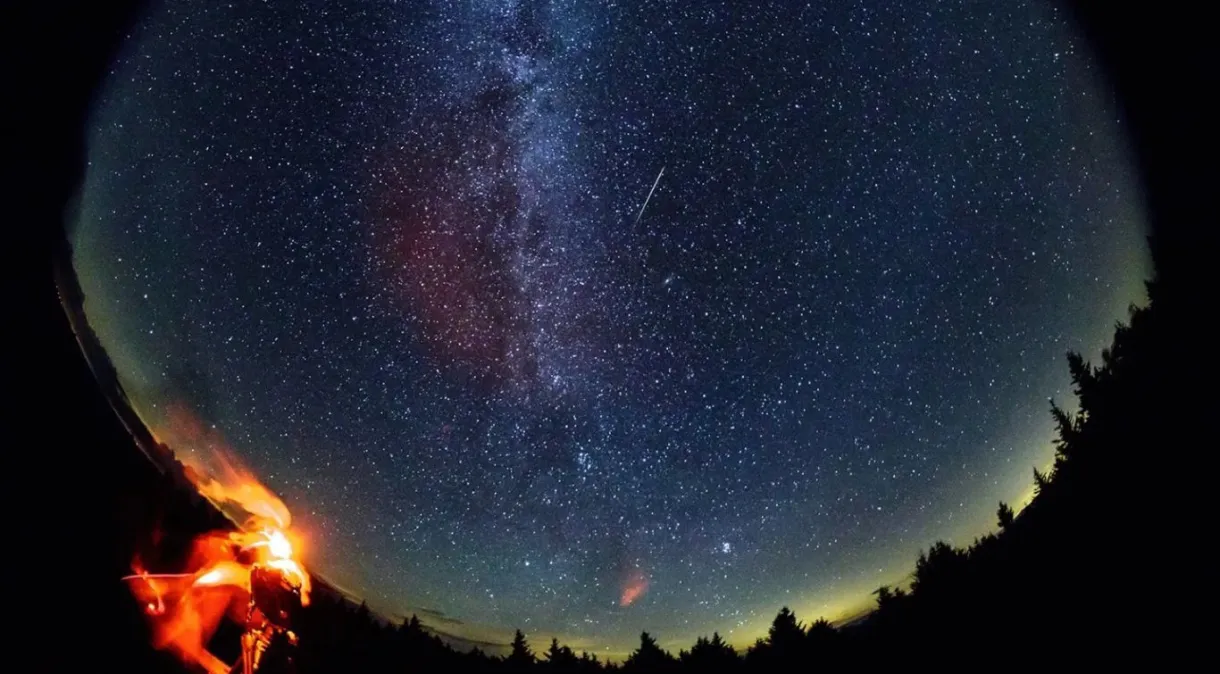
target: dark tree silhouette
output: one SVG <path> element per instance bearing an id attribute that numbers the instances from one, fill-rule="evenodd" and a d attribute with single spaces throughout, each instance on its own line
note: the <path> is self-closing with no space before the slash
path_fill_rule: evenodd
<path id="1" fill-rule="evenodd" d="M 797 651 L 804 640 L 804 628 L 799 622 L 794 612 L 785 606 L 781 608 L 768 631 L 768 642 L 773 649 L 780 652 Z"/>
<path id="2" fill-rule="evenodd" d="M 1012 525 L 1015 516 L 1013 509 L 1004 502 L 1000 502 L 997 512 L 998 525 L 1001 530 L 1006 529 Z"/>
<path id="3" fill-rule="evenodd" d="M 926 589 L 930 591 L 945 587 L 952 587 L 959 577 L 964 567 L 966 560 L 966 554 L 942 541 L 938 541 L 925 553 L 921 552 L 917 560 L 913 579 L 911 585 L 912 592 L 916 593 Z"/>
<path id="4" fill-rule="evenodd" d="M 1035 494 L 1041 494 L 1047 487 L 1050 479 L 1047 473 L 1041 471 L 1035 467 L 1033 470 L 1033 474 L 1035 485 Z"/>
<path id="5" fill-rule="evenodd" d="M 625 661 L 623 667 L 624 672 L 665 672 L 674 670 L 677 660 L 669 653 L 661 648 L 653 637 L 647 632 L 642 632 L 640 645 Z"/>
<path id="6" fill-rule="evenodd" d="M 704 637 L 699 637 L 689 652 L 684 650 L 679 657 L 686 671 L 728 671 L 740 665 L 740 659 L 734 648 L 723 641 L 719 633 L 715 631 L 711 639 Z"/>
<path id="7" fill-rule="evenodd" d="M 551 644 L 546 653 L 546 659 L 543 664 L 548 671 L 555 672 L 573 672 L 578 671 L 579 660 L 572 650 L 566 645 L 560 645 L 557 638 L 553 638 Z"/>
<path id="8" fill-rule="evenodd" d="M 810 641 L 816 643 L 826 639 L 833 639 L 837 634 L 834 628 L 829 621 L 824 618 L 819 618 L 810 625 L 807 631 L 807 636 Z"/>
<path id="9" fill-rule="evenodd" d="M 578 662 L 577 671 L 581 672 L 592 673 L 602 671 L 602 664 L 599 660 L 596 654 L 590 654 L 587 652 L 582 652 Z"/>
<path id="10" fill-rule="evenodd" d="M 841 634 L 826 618 L 819 618 L 810 625 L 806 633 L 806 660 L 830 668 L 838 668 L 847 664 L 844 660 L 844 642 Z"/>
<path id="11" fill-rule="evenodd" d="M 895 588 L 893 589 L 888 586 L 881 586 L 874 592 L 877 596 L 877 605 L 879 610 L 883 610 L 899 603 L 907 596 L 905 591 L 901 588 Z"/>
<path id="12" fill-rule="evenodd" d="M 511 652 L 505 659 L 505 663 L 511 671 L 517 672 L 530 670 L 536 662 L 536 658 L 529 646 L 525 636 L 520 629 L 515 631 L 514 638 L 511 644 Z"/>

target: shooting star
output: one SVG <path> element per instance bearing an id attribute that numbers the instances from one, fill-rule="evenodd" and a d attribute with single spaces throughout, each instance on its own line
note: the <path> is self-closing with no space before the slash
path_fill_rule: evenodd
<path id="1" fill-rule="evenodd" d="M 647 206 L 657 187 L 664 172 L 664 167 L 662 167 L 649 192 L 635 220 L 634 225 L 638 225 Z"/>

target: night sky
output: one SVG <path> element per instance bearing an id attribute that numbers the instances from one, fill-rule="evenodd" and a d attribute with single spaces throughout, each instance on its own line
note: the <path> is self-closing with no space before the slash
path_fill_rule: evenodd
<path id="1" fill-rule="evenodd" d="M 166 1 L 132 36 L 96 108 L 74 242 L 88 312 L 141 414 L 161 437 L 189 452 L 184 419 L 199 420 L 288 501 L 308 537 L 311 566 L 388 614 L 414 613 L 450 633 L 503 641 L 511 628 L 613 653 L 628 649 L 646 628 L 671 648 L 717 629 L 737 643 L 752 641 L 785 603 L 805 618 L 838 617 L 871 601 L 868 592 L 909 572 L 918 551 L 942 536 L 961 544 L 990 528 L 998 500 L 1020 501 L 1050 457 L 1048 397 L 1067 400 L 1066 349 L 1096 353 L 1146 278 L 1142 205 L 1111 98 L 1065 18 L 1033 2 L 774 3 L 638 2 L 218 2 Z"/>

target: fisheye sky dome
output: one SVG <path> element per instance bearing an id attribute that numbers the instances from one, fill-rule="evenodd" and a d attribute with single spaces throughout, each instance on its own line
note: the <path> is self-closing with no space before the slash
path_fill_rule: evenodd
<path id="1" fill-rule="evenodd" d="M 1051 3 L 665 2 L 176 2 L 158 3 L 131 35 L 93 112 L 85 180 L 71 240 L 88 314 L 140 416 L 180 453 L 201 453 L 198 428 L 233 451 L 287 501 L 309 540 L 310 566 L 390 617 L 417 613 L 427 625 L 469 639 L 505 643 L 513 630 L 612 655 L 630 650 L 644 629 L 675 646 L 716 630 L 736 644 L 750 643 L 784 604 L 806 619 L 842 617 L 867 605 L 876 586 L 902 580 L 919 550 L 942 538 L 963 544 L 991 528 L 998 501 L 1020 503 L 1051 456 L 1047 398 L 1067 399 L 1066 350 L 1095 355 L 1148 276 L 1141 198 L 1117 113 L 1085 45 Z"/>

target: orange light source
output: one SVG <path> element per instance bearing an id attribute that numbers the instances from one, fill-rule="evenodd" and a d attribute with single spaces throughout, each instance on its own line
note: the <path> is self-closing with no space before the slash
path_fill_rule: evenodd
<path id="1" fill-rule="evenodd" d="M 251 605 L 251 573 L 260 568 L 277 570 L 290 591 L 298 594 L 301 607 L 309 603 L 310 577 L 298 559 L 299 542 L 289 530 L 290 514 L 283 502 L 233 461 L 219 454 L 216 461 L 221 467 L 219 478 L 206 476 L 200 471 L 188 471 L 199 493 L 236 521 L 245 518 L 239 531 L 207 533 L 196 540 L 188 567 L 182 574 L 149 574 L 137 560 L 127 579 L 153 624 L 154 646 L 174 653 L 185 662 L 197 665 L 210 672 L 227 672 L 229 668 L 204 648 L 226 613 L 241 614 L 234 608 Z"/>

